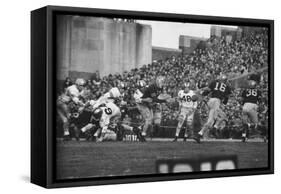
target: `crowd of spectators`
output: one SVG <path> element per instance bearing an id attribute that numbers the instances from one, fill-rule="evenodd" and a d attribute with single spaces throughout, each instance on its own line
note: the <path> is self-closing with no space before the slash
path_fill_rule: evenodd
<path id="1" fill-rule="evenodd" d="M 92 79 L 88 80 L 85 88 L 83 92 L 87 99 L 96 99 L 106 92 L 113 86 L 118 86 L 124 88 L 125 95 L 125 100 L 131 108 L 136 105 L 133 99 L 133 94 L 139 82 L 143 81 L 148 84 L 152 82 L 156 76 L 161 75 L 165 76 L 166 80 L 164 91 L 173 97 L 177 96 L 178 92 L 190 78 L 195 78 L 199 89 L 206 87 L 210 81 L 215 79 L 222 74 L 226 74 L 230 80 L 238 77 L 242 77 L 262 69 L 268 67 L 268 51 L 267 42 L 268 38 L 266 28 L 258 33 L 253 33 L 243 37 L 239 40 L 228 41 L 225 37 L 212 37 L 205 42 L 204 47 L 199 47 L 189 54 L 180 56 L 176 56 L 163 60 L 155 61 L 151 64 L 145 65 L 140 68 L 136 68 L 129 71 L 125 71 L 121 73 L 111 74 L 101 77 L 98 71 L 94 73 Z M 233 93 L 225 109 L 228 120 L 228 126 L 239 129 L 241 125 L 241 106 L 238 99 L 241 89 L 235 88 Z M 261 72 L 259 86 L 263 93 L 263 99 L 260 105 L 259 115 L 261 123 L 266 123 L 267 105 L 268 96 L 267 92 L 268 86 L 268 75 L 266 70 Z M 177 106 L 170 106 L 162 105 L 162 125 L 167 126 L 177 126 L 178 110 Z M 71 85 L 72 81 L 68 78 L 64 83 L 64 87 Z M 204 111 L 201 113 L 204 115 Z"/>

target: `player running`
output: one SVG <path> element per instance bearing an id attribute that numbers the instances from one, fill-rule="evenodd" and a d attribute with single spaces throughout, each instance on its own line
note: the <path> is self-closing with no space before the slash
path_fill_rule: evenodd
<path id="1" fill-rule="evenodd" d="M 231 89 L 229 85 L 227 83 L 227 79 L 226 75 L 222 75 L 220 79 L 213 81 L 208 87 L 202 94 L 204 97 L 204 95 L 208 95 L 210 92 L 210 98 L 208 102 L 209 111 L 208 118 L 207 122 L 203 125 L 202 129 L 194 136 L 194 140 L 198 143 L 200 143 L 200 140 L 203 136 L 205 132 L 209 130 L 213 126 L 216 119 L 218 115 L 221 110 L 220 108 L 221 104 L 222 104 L 226 105 L 228 101 L 229 96 L 231 93 Z"/>
<path id="2" fill-rule="evenodd" d="M 261 91 L 258 90 L 256 81 L 252 80 L 250 80 L 249 83 L 249 88 L 246 89 L 242 91 L 243 106 L 242 111 L 242 119 L 243 125 L 242 138 L 242 142 L 246 142 L 246 141 L 248 138 L 248 134 L 249 130 L 251 127 L 252 126 L 255 128 L 257 128 L 258 124 L 258 113 L 257 111 L 258 107 L 258 103 L 260 99 L 261 95 Z"/>
<path id="3" fill-rule="evenodd" d="M 172 99 L 165 96 L 168 98 L 163 99 L 159 98 L 160 93 L 162 93 L 163 88 L 165 79 L 163 76 L 159 76 L 158 78 L 157 76 L 155 83 L 152 84 L 147 87 L 143 89 L 143 94 L 139 99 L 137 103 L 137 107 L 143 118 L 145 122 L 142 131 L 140 141 L 146 141 L 145 136 L 147 135 L 147 131 L 152 125 L 154 120 L 154 124 L 159 125 L 160 125 L 161 117 L 161 112 L 157 108 L 158 112 L 154 111 L 153 108 L 157 103 L 164 103 Z M 157 115 L 157 117 L 154 116 Z"/>
<path id="4" fill-rule="evenodd" d="M 180 115 L 179 116 L 178 124 L 176 130 L 175 137 L 173 141 L 175 142 L 178 139 L 181 128 L 185 120 L 186 120 L 186 128 L 183 141 L 187 141 L 186 140 L 188 136 L 188 129 L 191 129 L 193 122 L 194 114 L 197 107 L 198 103 L 197 104 L 198 97 L 196 94 L 196 84 L 194 80 L 192 79 L 186 86 L 184 90 L 180 90 L 178 94 Z"/>

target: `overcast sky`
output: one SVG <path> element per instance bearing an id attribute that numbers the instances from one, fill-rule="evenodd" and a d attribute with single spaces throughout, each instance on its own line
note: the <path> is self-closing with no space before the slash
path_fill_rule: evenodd
<path id="1" fill-rule="evenodd" d="M 152 46 L 157 46 L 162 47 L 173 48 L 178 49 L 179 41 L 179 36 L 182 35 L 186 35 L 200 37 L 209 38 L 210 36 L 210 31 L 211 25 L 207 24 L 195 24 L 187 23 L 167 22 L 153 21 L 141 20 L 136 21 L 139 23 L 147 24 L 152 26 Z M 227 26 L 230 27 L 232 26 Z"/>

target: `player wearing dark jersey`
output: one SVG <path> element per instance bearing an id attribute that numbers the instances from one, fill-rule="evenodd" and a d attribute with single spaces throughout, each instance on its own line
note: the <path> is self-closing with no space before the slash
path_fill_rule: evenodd
<path id="1" fill-rule="evenodd" d="M 228 101 L 229 96 L 231 93 L 231 89 L 227 83 L 227 79 L 225 75 L 224 75 L 218 80 L 214 80 L 216 81 L 211 82 L 207 89 L 203 92 L 202 96 L 210 94 L 210 98 L 208 102 L 209 111 L 208 118 L 207 122 L 204 124 L 202 128 L 197 135 L 195 135 L 194 139 L 200 144 L 200 140 L 205 132 L 214 125 L 215 120 L 218 118 L 218 114 L 223 111 L 220 108 L 221 103 L 222 103 L 226 105 Z"/>
<path id="2" fill-rule="evenodd" d="M 208 87 L 210 92 L 210 98 L 213 98 L 218 99 L 226 104 L 228 100 L 228 98 L 231 92 L 231 89 L 223 79 L 227 79 L 223 77 L 221 80 L 216 80 L 212 82 L 211 83 Z"/>
<path id="3" fill-rule="evenodd" d="M 141 141 L 145 141 L 145 137 L 148 129 L 150 128 L 148 127 L 152 127 L 153 121 L 156 126 L 160 126 L 161 116 L 161 108 L 160 111 L 157 107 L 156 111 L 152 111 L 155 105 L 156 107 L 157 103 L 162 103 L 167 101 L 165 100 L 158 99 L 159 94 L 163 91 L 162 90 L 164 83 L 164 77 L 160 76 L 158 78 L 157 76 L 155 83 L 152 84 L 143 90 L 143 94 L 137 104 L 137 107 L 142 116 L 145 121 L 142 131 L 141 136 L 142 136 Z"/>
<path id="4" fill-rule="evenodd" d="M 242 111 L 243 130 L 242 135 L 242 140 L 244 143 L 247 139 L 249 129 L 252 125 L 256 128 L 258 124 L 258 111 L 257 113 L 258 106 L 258 102 L 261 96 L 261 91 L 258 90 L 256 86 L 256 81 L 252 80 L 250 80 L 249 83 L 249 88 L 246 89 L 242 91 L 243 106 Z"/>
<path id="5" fill-rule="evenodd" d="M 144 89 L 142 98 L 142 103 L 148 105 L 146 106 L 151 106 L 154 104 L 152 103 L 150 102 L 159 103 L 165 102 L 164 100 L 160 100 L 157 98 L 162 91 L 162 88 L 158 88 L 160 87 L 155 83 L 153 84 L 152 84 L 146 88 Z"/>
<path id="6" fill-rule="evenodd" d="M 261 91 L 260 91 L 256 88 L 251 88 L 247 89 L 242 92 L 243 104 L 250 103 L 257 104 L 261 96 Z"/>

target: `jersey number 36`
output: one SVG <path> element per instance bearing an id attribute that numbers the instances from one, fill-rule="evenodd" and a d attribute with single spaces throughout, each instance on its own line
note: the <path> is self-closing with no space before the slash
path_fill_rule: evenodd
<path id="1" fill-rule="evenodd" d="M 251 96 L 257 96 L 257 90 L 255 89 L 251 89 L 247 90 L 246 96 L 248 97 Z"/>

